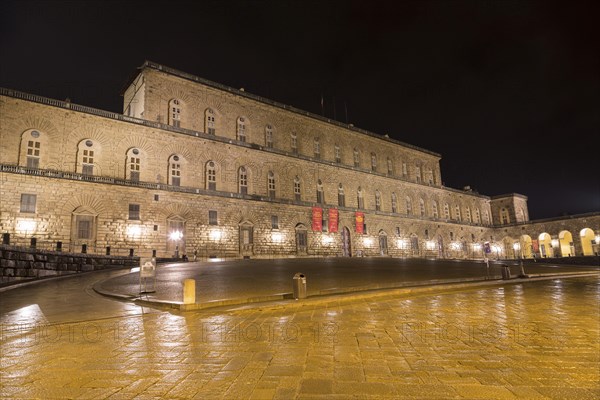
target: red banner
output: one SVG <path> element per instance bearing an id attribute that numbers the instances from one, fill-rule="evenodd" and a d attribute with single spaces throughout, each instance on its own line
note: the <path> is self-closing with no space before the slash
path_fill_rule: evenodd
<path id="1" fill-rule="evenodd" d="M 323 212 L 322 208 L 317 207 L 313 207 L 312 210 L 312 230 L 315 231 L 322 231 L 322 222 Z"/>
<path id="2" fill-rule="evenodd" d="M 333 233 L 337 233 L 338 231 L 338 221 L 339 217 L 338 210 L 336 209 L 329 209 L 329 232 Z"/>
<path id="3" fill-rule="evenodd" d="M 356 232 L 361 234 L 364 233 L 364 213 L 362 212 L 356 212 L 355 214 L 355 218 Z"/>

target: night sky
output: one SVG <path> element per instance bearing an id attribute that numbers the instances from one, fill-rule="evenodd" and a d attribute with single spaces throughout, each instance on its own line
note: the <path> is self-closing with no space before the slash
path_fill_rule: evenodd
<path id="1" fill-rule="evenodd" d="M 443 185 L 459 189 L 466 185 L 488 196 L 515 192 L 529 196 L 530 218 L 535 219 L 600 210 L 599 158 L 597 141 L 600 124 L 600 69 L 597 28 L 600 15 L 598 2 L 458 1 L 281 1 L 113 2 L 50 2 L 4 1 L 0 3 L 0 86 L 9 88 L 112 111 L 122 112 L 121 89 L 135 69 L 146 59 L 320 115 L 324 95 L 324 116 L 440 153 Z"/>

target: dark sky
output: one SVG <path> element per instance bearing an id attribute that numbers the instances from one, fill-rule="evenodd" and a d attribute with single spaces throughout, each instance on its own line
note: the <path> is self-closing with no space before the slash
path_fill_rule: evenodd
<path id="1" fill-rule="evenodd" d="M 468 185 L 486 196 L 515 192 L 528 196 L 530 216 L 535 219 L 600 210 L 598 139 L 600 123 L 600 69 L 597 26 L 600 15 L 598 2 L 504 1 L 228 1 L 183 2 L 100 2 L 2 1 L 0 7 L 0 86 L 58 99 L 71 98 L 72 102 L 117 112 L 123 110 L 120 90 L 131 73 L 147 59 L 321 115 L 320 98 L 324 94 L 326 116 L 381 134 L 440 153 L 444 185 L 458 189 Z"/>

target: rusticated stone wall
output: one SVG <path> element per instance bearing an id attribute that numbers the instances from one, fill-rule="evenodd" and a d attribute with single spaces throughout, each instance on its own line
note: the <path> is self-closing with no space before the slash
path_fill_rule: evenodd
<path id="1" fill-rule="evenodd" d="M 139 257 L 107 256 L 69 253 L 15 247 L 2 245 L 0 249 L 0 285 L 4 286 L 21 281 L 86 272 L 114 268 L 134 267 L 139 265 Z"/>

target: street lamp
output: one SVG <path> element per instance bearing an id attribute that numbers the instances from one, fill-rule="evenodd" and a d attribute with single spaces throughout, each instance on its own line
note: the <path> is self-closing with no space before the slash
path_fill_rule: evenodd
<path id="1" fill-rule="evenodd" d="M 175 241 L 176 245 L 175 250 L 175 258 L 179 259 L 179 239 L 180 241 L 183 237 L 183 233 L 180 231 L 174 231 L 170 233 L 170 239 L 174 241 Z"/>

